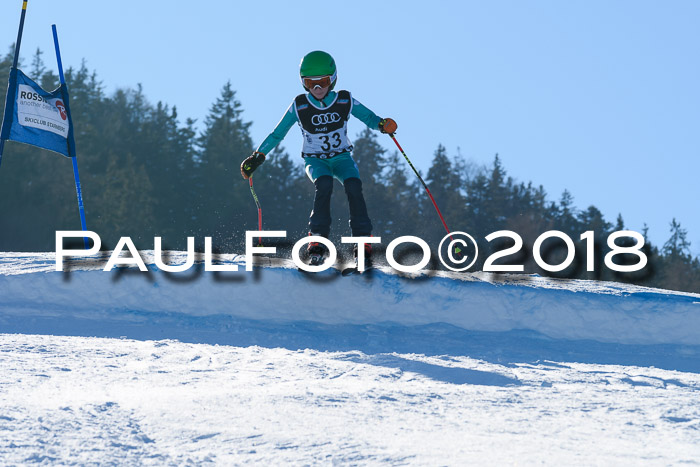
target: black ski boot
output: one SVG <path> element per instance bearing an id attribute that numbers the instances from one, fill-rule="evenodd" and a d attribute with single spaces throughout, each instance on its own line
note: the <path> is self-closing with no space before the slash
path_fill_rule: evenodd
<path id="1" fill-rule="evenodd" d="M 365 244 L 364 247 L 364 269 L 363 273 L 369 273 L 367 272 L 373 268 L 372 260 L 372 244 Z M 344 269 L 341 273 L 344 276 L 355 274 L 359 273 L 358 264 L 358 245 L 356 244 L 353 249 L 354 266 L 349 268 Z"/>
<path id="2" fill-rule="evenodd" d="M 368 243 L 364 245 L 364 250 L 365 264 L 366 268 L 372 267 L 372 244 Z M 353 257 L 357 266 L 358 247 L 355 243 L 353 250 Z"/>
<path id="3" fill-rule="evenodd" d="M 307 255 L 309 259 L 309 265 L 314 266 L 322 265 L 324 263 L 328 250 L 326 246 L 318 242 L 309 242 L 307 249 Z"/>

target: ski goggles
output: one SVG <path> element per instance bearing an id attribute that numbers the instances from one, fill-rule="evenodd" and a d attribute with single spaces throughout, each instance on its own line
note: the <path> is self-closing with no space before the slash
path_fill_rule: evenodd
<path id="1" fill-rule="evenodd" d="M 302 82 L 305 88 L 309 89 L 313 89 L 317 86 L 323 88 L 330 87 L 332 83 L 333 76 L 329 75 L 324 76 L 302 77 Z"/>

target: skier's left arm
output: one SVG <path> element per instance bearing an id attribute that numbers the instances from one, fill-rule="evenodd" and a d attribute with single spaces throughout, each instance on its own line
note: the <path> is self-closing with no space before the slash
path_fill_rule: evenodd
<path id="1" fill-rule="evenodd" d="M 397 128 L 396 122 L 390 118 L 382 118 L 378 116 L 372 111 L 354 98 L 352 98 L 353 105 L 352 106 L 351 114 L 367 125 L 371 129 L 378 130 L 384 133 L 394 133 Z"/>

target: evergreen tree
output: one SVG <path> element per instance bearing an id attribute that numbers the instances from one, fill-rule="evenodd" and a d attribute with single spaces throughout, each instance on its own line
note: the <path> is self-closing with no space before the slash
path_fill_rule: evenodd
<path id="1" fill-rule="evenodd" d="M 250 201 L 250 195 L 246 182 L 240 178 L 239 165 L 254 150 L 249 132 L 250 122 L 245 122 L 242 117 L 243 110 L 229 81 L 223 87 L 220 95 L 212 106 L 205 120 L 205 127 L 197 142 L 200 149 L 195 180 L 195 188 L 198 193 L 198 198 L 195 202 L 195 216 L 199 234 L 214 237 L 214 244 L 223 249 L 239 251 L 244 244 L 244 238 L 240 237 L 243 231 L 257 229 L 257 211 Z"/>
<path id="2" fill-rule="evenodd" d="M 493 219 L 493 230 L 501 230 L 508 215 L 509 195 L 508 185 L 506 187 L 506 174 L 499 157 L 496 153 L 493 163 L 489 179 L 487 185 L 487 194 L 484 208 L 488 215 Z"/>
<path id="3" fill-rule="evenodd" d="M 690 251 L 690 243 L 687 239 L 687 230 L 682 228 L 680 223 L 673 217 L 670 227 L 671 237 L 667 240 L 663 246 L 663 252 L 671 261 L 679 260 L 683 262 L 689 262 L 691 258 Z"/>
<path id="4" fill-rule="evenodd" d="M 700 263 L 697 258 L 693 259 L 690 253 L 690 243 L 687 239 L 687 232 L 674 217 L 670 225 L 671 235 L 664 245 L 662 251 L 664 255 L 662 261 L 660 276 L 661 287 L 679 290 L 685 290 L 697 292 L 700 291 Z"/>
<path id="5" fill-rule="evenodd" d="M 404 158 L 398 152 L 394 152 L 386 161 L 385 171 L 383 175 L 385 188 L 385 194 L 377 231 L 379 235 L 391 239 L 404 235 L 415 235 L 416 221 L 420 215 L 418 199 L 425 195 L 423 188 L 409 182 L 409 176 Z"/>
<path id="6" fill-rule="evenodd" d="M 436 150 L 425 180 L 428 187 L 448 227 L 455 224 L 465 218 L 466 199 L 462 194 L 461 181 L 453 163 L 447 154 L 446 148 L 440 144 Z M 423 193 L 421 204 L 421 214 L 425 220 L 426 234 L 425 241 L 436 244 L 446 233 L 444 228 L 427 193 Z"/>
<path id="7" fill-rule="evenodd" d="M 578 220 L 579 213 L 574 205 L 574 197 L 569 191 L 565 189 L 562 194 L 558 203 L 553 203 L 548 217 L 552 222 L 552 227 L 565 233 L 573 239 L 578 238 L 583 231 L 581 225 Z"/>
<path id="8" fill-rule="evenodd" d="M 190 222 L 192 213 L 189 190 L 193 183 L 194 151 L 194 132 L 191 126 L 193 122 L 188 122 L 189 127 L 181 128 L 178 121 L 176 108 L 170 110 L 168 105 L 158 102 L 155 108 L 149 108 L 140 126 L 138 141 L 138 152 L 144 163 L 144 167 L 153 188 L 153 207 L 157 212 L 154 224 L 150 227 L 156 235 L 162 236 L 164 248 L 185 248 L 187 235 L 182 234 L 193 229 Z"/>
<path id="9" fill-rule="evenodd" d="M 74 123 L 77 129 L 83 121 L 93 118 L 99 126 L 87 129 L 98 132 L 87 153 L 76 143 L 79 160 L 85 155 L 89 164 L 95 164 L 86 183 L 86 214 L 93 213 L 88 217 L 106 245 L 113 247 L 120 236 L 130 236 L 139 248 L 152 248 L 157 221 L 158 197 L 150 177 L 148 166 L 152 155 L 143 152 L 145 141 L 143 128 L 151 108 L 143 94 L 142 87 L 134 89 L 118 89 L 111 98 L 103 99 L 97 96 Z"/>
<path id="10" fill-rule="evenodd" d="M 473 177 L 467 185 L 466 217 L 469 228 L 468 232 L 471 232 L 479 238 L 483 238 L 493 231 L 494 222 L 486 208 L 488 201 L 489 181 L 484 169 Z"/>
<path id="11" fill-rule="evenodd" d="M 438 204 L 444 205 L 449 201 L 451 196 L 458 185 L 455 181 L 452 163 L 449 158 L 445 147 L 440 144 L 436 150 L 425 180 L 433 196 Z"/>

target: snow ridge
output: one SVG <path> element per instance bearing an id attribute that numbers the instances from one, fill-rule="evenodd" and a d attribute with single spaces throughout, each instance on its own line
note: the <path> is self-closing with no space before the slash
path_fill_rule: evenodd
<path id="1" fill-rule="evenodd" d="M 130 267 L 104 273 L 101 269 L 105 259 L 74 261 L 67 272 L 56 272 L 53 253 L 4 253 L 0 255 L 0 319 L 7 324 L 32 319 L 34 323 L 49 320 L 91 322 L 96 335 L 100 335 L 100 323 L 128 322 L 141 326 L 155 326 L 174 317 L 198 326 L 216 317 L 263 323 L 296 323 L 305 322 L 334 326 L 359 326 L 391 324 L 401 326 L 449 325 L 462 330 L 481 332 L 507 332 L 527 330 L 554 339 L 599 341 L 603 343 L 637 345 L 661 345 L 666 344 L 695 346 L 700 343 L 700 295 L 595 281 L 549 279 L 536 276 L 428 272 L 420 276 L 405 277 L 388 268 L 378 268 L 371 277 L 361 276 L 341 277 L 333 271 L 313 275 L 299 272 L 291 261 L 261 258 L 253 272 L 245 272 L 243 256 L 222 254 L 221 260 L 239 266 L 239 272 L 213 273 L 203 271 L 201 262 L 186 273 L 166 273 L 155 268 L 152 252 L 142 252 L 150 271 L 145 273 Z M 171 264 L 183 263 L 185 252 L 169 252 Z M 33 332 L 31 328 L 13 332 Z"/>

